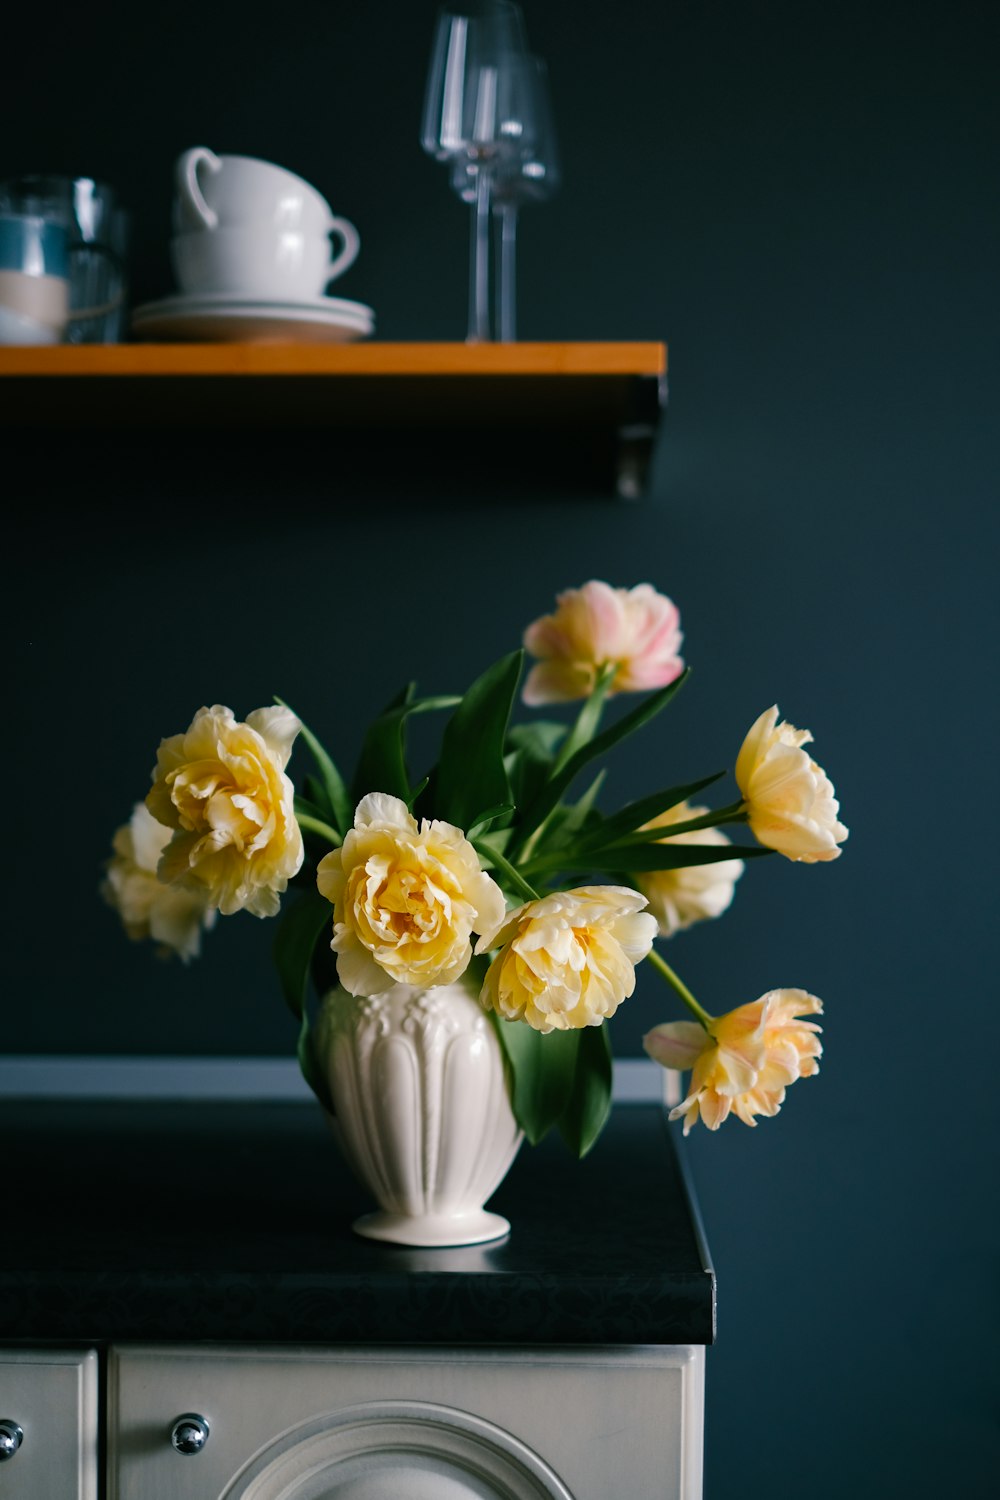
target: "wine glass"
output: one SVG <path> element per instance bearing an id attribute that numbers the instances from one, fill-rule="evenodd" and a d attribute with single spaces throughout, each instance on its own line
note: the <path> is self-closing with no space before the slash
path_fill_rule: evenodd
<path id="1" fill-rule="evenodd" d="M 422 147 L 439 161 L 451 163 L 453 175 L 462 172 L 462 195 L 472 206 L 470 286 L 468 341 L 490 340 L 489 299 L 489 227 L 493 184 L 499 163 L 521 147 L 522 125 L 512 108 L 519 62 L 527 53 L 522 13 L 510 0 L 461 0 L 462 9 L 445 8 L 438 16 L 427 79 L 421 135 Z"/>
<path id="2" fill-rule="evenodd" d="M 524 204 L 546 201 L 557 189 L 562 178 L 550 96 L 546 62 L 529 54 L 514 65 L 515 84 L 512 90 L 514 105 L 521 123 L 521 149 L 506 156 L 498 165 L 493 190 L 494 213 L 498 227 L 499 249 L 499 274 L 497 280 L 497 326 L 501 342 L 516 340 L 516 239 L 519 209 Z"/>

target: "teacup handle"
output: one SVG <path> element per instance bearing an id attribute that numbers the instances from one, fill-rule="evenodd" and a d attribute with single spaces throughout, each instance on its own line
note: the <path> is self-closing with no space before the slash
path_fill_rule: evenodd
<path id="1" fill-rule="evenodd" d="M 360 237 L 358 232 L 350 221 L 337 217 L 332 217 L 328 226 L 328 232 L 339 234 L 345 242 L 338 255 L 333 258 L 326 272 L 327 282 L 331 281 L 352 265 L 360 250 Z"/>
<path id="2" fill-rule="evenodd" d="M 218 224 L 218 215 L 206 202 L 200 188 L 197 176 L 198 168 L 203 164 L 213 173 L 218 172 L 222 165 L 220 159 L 207 147 L 194 147 L 182 154 L 176 165 L 176 187 L 179 198 L 191 208 L 207 229 L 215 229 Z"/>

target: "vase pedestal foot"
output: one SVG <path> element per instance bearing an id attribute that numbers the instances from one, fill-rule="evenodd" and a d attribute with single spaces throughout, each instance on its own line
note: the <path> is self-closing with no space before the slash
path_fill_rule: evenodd
<path id="1" fill-rule="evenodd" d="M 354 1221 L 351 1228 L 362 1237 L 416 1247 L 453 1247 L 483 1243 L 502 1238 L 510 1232 L 510 1223 L 501 1216 L 481 1209 L 466 1213 L 453 1215 L 407 1215 L 381 1211 L 365 1214 Z"/>

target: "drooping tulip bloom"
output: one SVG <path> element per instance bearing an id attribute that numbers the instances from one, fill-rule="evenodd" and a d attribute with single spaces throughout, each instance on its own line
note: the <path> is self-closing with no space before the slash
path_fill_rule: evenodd
<path id="1" fill-rule="evenodd" d="M 770 991 L 756 1001 L 714 1019 L 709 1030 L 697 1022 L 680 1021 L 656 1026 L 642 1039 L 646 1053 L 666 1068 L 692 1072 L 687 1097 L 671 1112 L 670 1119 L 683 1118 L 685 1135 L 699 1118 L 713 1131 L 733 1112 L 747 1125 L 753 1126 L 757 1115 L 774 1116 L 784 1101 L 786 1088 L 799 1078 L 817 1074 L 822 1048 L 818 1038 L 819 1026 L 800 1017 L 823 1012 L 820 999 L 798 988 Z"/>

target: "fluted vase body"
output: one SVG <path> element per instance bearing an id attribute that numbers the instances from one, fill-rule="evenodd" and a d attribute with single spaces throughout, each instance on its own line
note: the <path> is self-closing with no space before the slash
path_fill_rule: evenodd
<path id="1" fill-rule="evenodd" d="M 335 1113 L 332 1123 L 347 1160 L 380 1207 L 355 1222 L 354 1229 L 363 1236 L 417 1246 L 473 1245 L 507 1234 L 509 1222 L 483 1208 L 510 1167 L 522 1138 L 509 1102 L 500 1046 L 492 1025 L 478 1002 L 478 987 L 465 980 L 428 990 L 401 984 L 377 997 L 355 997 L 338 987 L 324 998 L 315 1033 L 316 1053 L 327 1079 Z"/>

